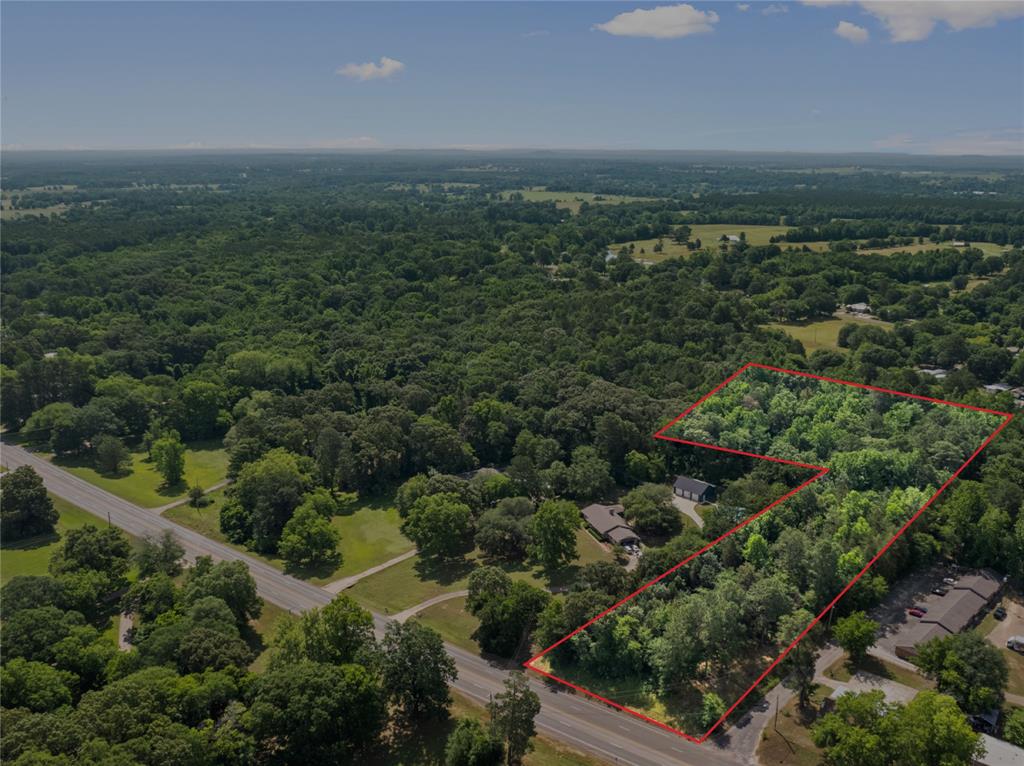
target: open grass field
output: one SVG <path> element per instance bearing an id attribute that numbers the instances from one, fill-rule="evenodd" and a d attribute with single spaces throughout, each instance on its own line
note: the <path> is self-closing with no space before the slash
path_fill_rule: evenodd
<path id="1" fill-rule="evenodd" d="M 479 626 L 479 620 L 465 610 L 466 597 L 459 597 L 430 607 L 412 618 L 425 625 L 435 630 L 447 641 L 468 651 L 476 653 L 480 651 L 479 645 L 471 637 Z"/>
<path id="2" fill-rule="evenodd" d="M 0 220 L 12 220 L 32 216 L 43 216 L 48 217 L 55 214 L 60 215 L 64 214 L 68 209 L 67 204 L 60 204 L 39 208 L 26 208 L 14 209 L 10 208 L 5 204 L 0 210 Z"/>
<path id="3" fill-rule="evenodd" d="M 340 565 L 327 565 L 311 571 L 291 572 L 320 586 L 339 578 L 356 574 L 412 549 L 413 545 L 400 531 L 400 519 L 391 497 L 358 503 L 352 511 L 332 517 L 331 523 L 341 534 L 340 550 L 342 557 Z M 163 515 L 169 519 L 266 562 L 285 572 L 285 562 L 279 557 L 257 553 L 232 543 L 220 532 L 219 513 L 226 499 L 223 489 L 207 495 L 209 503 L 199 509 L 185 504 L 166 510 Z"/>
<path id="4" fill-rule="evenodd" d="M 59 514 L 59 520 L 54 534 L 40 535 L 15 541 L 4 541 L 0 546 L 0 584 L 4 584 L 14 577 L 21 575 L 47 575 L 49 559 L 58 547 L 64 534 L 69 530 L 76 529 L 89 524 L 99 526 L 106 523 L 97 517 L 60 498 L 50 495 Z"/>
<path id="5" fill-rule="evenodd" d="M 770 238 L 783 235 L 792 227 L 777 225 L 718 224 L 691 224 L 691 240 L 700 239 L 703 246 L 717 246 L 721 237 L 730 235 L 739 236 L 742 231 L 744 233 L 748 244 L 757 246 L 770 244 Z M 794 246 L 802 245 L 802 242 Z M 783 242 L 781 246 L 786 246 Z"/>
<path id="6" fill-rule="evenodd" d="M 859 254 L 891 255 L 899 252 L 916 253 L 952 247 L 949 242 L 934 244 L 930 242 L 895 247 L 864 250 L 857 250 Z M 971 247 L 982 250 L 985 255 L 1000 255 L 1005 252 L 1005 248 L 998 244 L 986 242 L 972 242 Z"/>
<path id="7" fill-rule="evenodd" d="M 440 564 L 415 556 L 359 582 L 345 592 L 367 607 L 388 614 L 396 613 L 439 595 L 465 589 L 471 572 L 484 563 L 479 551 L 474 551 L 463 559 Z M 577 545 L 580 557 L 574 564 L 558 572 L 547 573 L 541 567 L 528 564 L 502 566 L 512 578 L 524 580 L 538 587 L 559 586 L 570 581 L 578 566 L 601 560 L 612 561 L 612 554 L 604 549 L 582 528 L 577 533 Z"/>
<path id="8" fill-rule="evenodd" d="M 730 235 L 739 236 L 740 232 L 744 232 L 748 243 L 755 246 L 768 245 L 771 237 L 783 234 L 791 227 L 784 226 L 717 224 L 691 224 L 691 241 L 700 240 L 702 248 L 717 250 L 722 235 Z M 622 246 L 634 245 L 633 258 L 654 263 L 677 257 L 687 257 L 692 251 L 687 246 L 674 242 L 670 236 L 662 237 L 663 250 L 657 253 L 653 250 L 659 239 L 655 238 L 611 244 L 608 248 L 616 254 Z M 828 241 L 801 243 L 778 243 L 783 250 L 788 247 L 801 248 L 805 245 L 810 249 L 817 252 L 828 251 Z"/>
<path id="9" fill-rule="evenodd" d="M 587 202 L 591 204 L 620 204 L 634 202 L 653 201 L 655 198 L 607 194 L 603 195 L 587 192 L 581 192 L 549 191 L 542 187 L 536 187 L 531 189 L 519 190 L 512 190 L 500 193 L 502 198 L 508 200 L 512 194 L 517 192 L 523 195 L 523 200 L 531 202 L 554 202 L 559 209 L 567 209 L 574 213 L 578 212 L 582 202 Z"/>
<path id="10" fill-rule="evenodd" d="M 866 323 L 888 330 L 892 328 L 892 324 L 879 320 L 859 319 L 844 316 L 841 320 L 837 318 L 808 323 L 796 324 L 771 323 L 765 326 L 774 329 L 781 330 L 802 343 L 807 354 L 821 348 L 840 350 L 838 344 L 838 336 L 841 328 L 846 324 Z"/>
<path id="11" fill-rule="evenodd" d="M 762 735 L 762 739 L 757 751 L 758 762 L 766 766 L 784 765 L 789 766 L 816 766 L 821 763 L 821 752 L 811 740 L 810 727 L 817 718 L 822 702 L 835 690 L 825 685 L 819 685 L 812 698 L 811 711 L 800 711 L 795 698 L 782 708 L 779 715 L 777 729 L 774 724 L 766 727 Z"/>
<path id="12" fill-rule="evenodd" d="M 132 472 L 123 476 L 111 476 L 99 473 L 87 458 L 53 458 L 54 463 L 83 479 L 130 502 L 146 508 L 158 507 L 182 498 L 186 495 L 188 487 L 198 482 L 202 487 L 210 487 L 224 480 L 229 456 L 219 441 L 189 443 L 186 450 L 184 480 L 173 487 L 164 487 L 162 478 L 144 451 L 132 452 Z"/>
<path id="13" fill-rule="evenodd" d="M 392 497 L 381 500 L 374 500 L 359 504 L 351 512 L 333 517 L 330 524 L 341 533 L 340 550 L 342 554 L 342 565 L 332 574 L 331 579 L 353 575 L 391 559 L 414 548 L 414 544 L 400 532 L 401 519 Z"/>

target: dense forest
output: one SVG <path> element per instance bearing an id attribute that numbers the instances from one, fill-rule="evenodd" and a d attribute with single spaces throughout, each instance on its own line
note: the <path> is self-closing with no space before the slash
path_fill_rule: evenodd
<path id="1" fill-rule="evenodd" d="M 170 485 L 182 480 L 185 444 L 221 440 L 228 450 L 230 486 L 218 526 L 230 542 L 304 566 L 330 556 L 337 542 L 323 521 L 357 497 L 395 493 L 404 533 L 427 559 L 452 560 L 478 546 L 490 564 L 531 560 L 553 571 L 574 560 L 579 504 L 620 498 L 649 549 L 633 572 L 611 563 L 589 564 L 556 597 L 487 565 L 473 573 L 467 606 L 482 623 L 476 638 L 485 651 L 513 659 L 552 642 L 731 527 L 740 511 L 775 498 L 807 475 L 703 454 L 649 436 L 744 363 L 753 361 L 1010 412 L 1024 376 L 1024 173 L 1015 168 L 857 158 L 854 168 L 766 157 L 380 153 L 5 156 L 3 233 L 0 413 L 5 431 L 35 448 L 116 471 L 130 450 L 144 449 Z M 4 589 L 4 680 L 38 674 L 52 688 L 44 701 L 4 694 L 5 758 L 18 763 L 48 763 L 39 752 L 91 762 L 157 763 L 168 758 L 137 740 L 155 727 L 202 763 L 291 762 L 320 757 L 355 760 L 408 717 L 442 715 L 447 696 L 406 697 L 388 664 L 388 647 L 404 642 L 444 654 L 437 634 L 395 631 L 378 646 L 357 606 L 345 602 L 303 619 L 295 635 L 278 637 L 269 669 L 253 674 L 243 632 L 259 601 L 233 609 L 208 582 L 228 573 L 207 561 L 178 573 L 177 562 L 129 585 L 125 542 L 110 538 L 104 565 L 51 563 L 52 578 Z M 834 457 L 838 476 L 710 555 L 675 583 L 671 602 L 573 650 L 574 660 L 619 658 L 652 689 L 676 686 L 702 649 L 663 639 L 724 604 L 732 620 L 707 629 L 730 634 L 710 673 L 728 666 L 752 642 L 765 647 L 784 643 L 886 537 L 994 427 L 914 405 L 878 407 L 770 391 L 763 387 L 691 421 L 707 440 L 741 431 L 746 448 L 814 462 Z M 846 619 L 876 604 L 903 574 L 944 557 L 1024 579 L 1024 437 L 1018 417 L 838 609 Z M 339 711 L 355 705 L 368 717 L 344 730 L 277 738 L 306 713 L 282 707 L 281 698 L 306 683 L 322 689 Z M 731 488 L 702 531 L 684 526 L 664 493 L 671 476 L 697 471 Z M 123 657 L 94 652 L 90 609 L 124 598 L 143 619 Z M 845 321 L 834 344 L 808 350 L 791 330 L 832 320 L 849 304 L 869 304 L 873 321 Z M 741 237 L 696 243 L 686 230 L 712 224 L 779 227 L 769 243 L 754 245 Z M 7 499 L 33 479 L 4 477 L 5 533 L 31 534 L 49 515 L 16 514 Z M 625 242 L 676 237 L 688 253 L 647 262 L 621 251 Z M 121 697 L 176 711 L 123 727 L 116 723 Z M 317 647 L 316 619 L 336 619 L 353 626 L 346 647 Z M 466 724 L 462 739 L 504 758 L 512 738 Z M 534 187 L 593 196 L 572 206 L 528 198 Z M 107 574 L 55 583 L 84 566 Z M 54 640 L 33 639 L 31 625 L 46 623 Z M 724 711 L 711 699 L 693 725 Z M 53 648 L 73 640 L 74 661 Z"/>

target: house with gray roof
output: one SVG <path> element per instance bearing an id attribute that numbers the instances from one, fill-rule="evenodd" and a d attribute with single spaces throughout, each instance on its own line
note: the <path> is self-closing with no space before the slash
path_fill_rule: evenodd
<path id="1" fill-rule="evenodd" d="M 627 523 L 623 515 L 624 507 L 617 504 L 613 505 L 591 504 L 580 510 L 581 514 L 589 526 L 603 539 L 610 543 L 625 546 L 639 543 L 640 539 L 633 529 Z"/>
<path id="2" fill-rule="evenodd" d="M 673 485 L 673 490 L 676 496 L 702 503 L 711 502 L 715 499 L 716 489 L 715 485 L 691 477 L 679 475 L 676 479 Z"/>

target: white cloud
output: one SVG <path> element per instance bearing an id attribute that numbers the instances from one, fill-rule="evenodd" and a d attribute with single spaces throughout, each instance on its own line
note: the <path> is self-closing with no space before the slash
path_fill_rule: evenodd
<path id="1" fill-rule="evenodd" d="M 527 38 L 541 37 L 550 35 L 550 31 L 545 29 L 538 29 L 536 30 L 530 31 L 522 34 L 522 37 Z"/>
<path id="2" fill-rule="evenodd" d="M 992 26 L 1001 20 L 1024 16 L 1024 3 L 986 0 L 957 1 L 896 2 L 888 1 L 861 2 L 862 7 L 881 21 L 887 28 L 893 42 L 908 42 L 926 39 L 940 20 L 955 31 Z"/>
<path id="3" fill-rule="evenodd" d="M 736 7 L 738 11 L 743 12 L 747 12 L 752 6 L 748 3 L 739 3 Z"/>
<path id="4" fill-rule="evenodd" d="M 1000 21 L 1024 16 L 1024 3 L 1019 0 L 862 0 L 858 4 L 867 12 L 879 20 L 887 30 L 892 42 L 911 42 L 924 40 L 930 36 L 940 21 L 954 31 L 992 26 Z M 844 0 L 803 0 L 805 5 L 823 7 L 850 4 Z"/>
<path id="5" fill-rule="evenodd" d="M 670 39 L 711 32 L 719 19 L 718 14 L 712 11 L 702 12 L 687 4 L 680 4 L 672 6 L 662 6 L 651 9 L 639 9 L 619 14 L 607 22 L 592 27 L 617 36 Z"/>
<path id="6" fill-rule="evenodd" d="M 336 74 L 362 81 L 377 79 L 386 79 L 391 77 L 405 69 L 405 63 L 383 55 L 379 63 L 369 62 L 360 64 L 350 63 L 336 70 Z"/>
<path id="7" fill-rule="evenodd" d="M 838 23 L 834 30 L 835 35 L 854 43 L 861 44 L 867 42 L 869 38 L 869 32 L 865 28 L 844 20 Z"/>
<path id="8" fill-rule="evenodd" d="M 782 4 L 777 3 L 767 4 L 761 11 L 761 14 L 766 16 L 771 15 L 783 14 L 788 13 L 788 7 Z"/>

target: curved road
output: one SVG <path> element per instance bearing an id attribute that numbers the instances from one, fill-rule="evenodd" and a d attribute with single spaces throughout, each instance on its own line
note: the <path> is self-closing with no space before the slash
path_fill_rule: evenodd
<path id="1" fill-rule="evenodd" d="M 537 730 L 548 736 L 595 755 L 610 763 L 637 766 L 733 766 L 754 761 L 710 744 L 700 746 L 581 696 L 554 689 L 531 675 L 530 684 L 541 697 L 542 709 L 536 720 Z M 171 529 L 185 548 L 188 559 L 204 554 L 218 560 L 241 560 L 247 564 L 262 597 L 295 613 L 328 604 L 334 595 L 323 589 L 289 576 L 261 561 L 162 517 L 152 509 L 146 510 L 94 486 L 20 447 L 3 443 L 3 464 L 12 469 L 29 464 L 39 473 L 49 491 L 137 537 L 152 536 Z M 447 643 L 445 648 L 456 661 L 458 676 L 452 687 L 476 702 L 485 703 L 500 690 L 509 671 L 508 666 L 494 663 Z M 381 633 L 389 620 L 383 615 L 374 614 L 375 628 Z"/>

